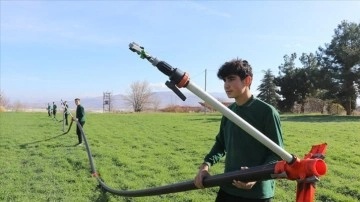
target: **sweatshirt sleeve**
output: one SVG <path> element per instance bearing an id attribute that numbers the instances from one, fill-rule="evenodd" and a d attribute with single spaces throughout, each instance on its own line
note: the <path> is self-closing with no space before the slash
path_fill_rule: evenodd
<path id="1" fill-rule="evenodd" d="M 220 161 L 220 160 L 225 154 L 226 153 L 224 143 L 224 137 L 223 127 L 225 120 L 225 119 L 223 116 L 221 123 L 219 132 L 217 136 L 216 137 L 215 142 L 212 148 L 209 153 L 205 156 L 204 161 L 206 163 L 210 166 L 214 165 L 215 164 Z"/>
<path id="2" fill-rule="evenodd" d="M 81 106 L 81 113 L 80 111 L 81 115 L 81 121 L 85 121 L 85 112 L 84 107 Z"/>
<path id="3" fill-rule="evenodd" d="M 281 128 L 280 117 L 276 110 L 274 108 L 271 114 L 270 112 L 269 114 L 266 118 L 266 122 L 265 131 L 267 131 L 267 135 L 271 140 L 282 148 L 284 147 L 283 142 L 282 132 Z M 281 160 L 281 159 L 278 155 L 269 150 L 269 152 L 271 152 L 271 155 L 268 155 L 267 159 L 265 161 L 265 163 L 271 164 L 269 163 L 274 163 L 277 161 Z"/>

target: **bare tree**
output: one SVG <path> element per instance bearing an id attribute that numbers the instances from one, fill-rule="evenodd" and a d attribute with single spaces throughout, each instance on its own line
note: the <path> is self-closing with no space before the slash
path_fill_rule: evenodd
<path id="1" fill-rule="evenodd" d="M 7 99 L 3 92 L 0 92 L 0 111 L 5 111 L 9 104 L 9 100 Z"/>
<path id="2" fill-rule="evenodd" d="M 134 111 L 137 112 L 141 112 L 146 106 L 146 105 L 150 103 L 152 94 L 153 94 L 148 82 L 147 81 L 139 82 L 141 81 L 136 81 L 130 85 L 130 91 L 127 95 L 123 96 L 123 99 L 131 106 L 132 106 Z"/>
<path id="3" fill-rule="evenodd" d="M 155 96 L 151 96 L 151 98 L 149 100 L 149 104 L 151 108 L 155 111 L 158 111 L 160 107 L 161 103 L 161 102 L 160 98 L 159 98 Z"/>
<path id="4" fill-rule="evenodd" d="M 25 111 L 26 107 L 27 108 L 26 104 L 25 104 L 20 101 L 15 101 L 12 107 L 16 112 Z"/>

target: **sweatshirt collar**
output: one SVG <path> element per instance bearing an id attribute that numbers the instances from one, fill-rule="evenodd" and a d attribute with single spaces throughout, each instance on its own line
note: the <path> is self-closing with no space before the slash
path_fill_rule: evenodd
<path id="1" fill-rule="evenodd" d="M 256 99 L 256 97 L 255 99 L 253 95 L 251 95 L 251 96 L 247 102 L 242 105 L 238 105 L 236 104 L 237 107 L 248 107 L 252 105 Z"/>

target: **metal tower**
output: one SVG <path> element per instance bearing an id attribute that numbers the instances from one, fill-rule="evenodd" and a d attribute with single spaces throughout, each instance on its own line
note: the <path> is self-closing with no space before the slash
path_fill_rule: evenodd
<path id="1" fill-rule="evenodd" d="M 104 92 L 103 95 L 103 112 L 111 112 L 111 93 L 109 92 Z"/>

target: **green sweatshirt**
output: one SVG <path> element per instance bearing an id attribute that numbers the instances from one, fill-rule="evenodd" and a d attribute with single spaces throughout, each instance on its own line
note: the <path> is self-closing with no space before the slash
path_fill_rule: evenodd
<path id="1" fill-rule="evenodd" d="M 81 122 L 85 122 L 85 112 L 84 107 L 79 104 L 76 109 L 76 118 Z"/>
<path id="2" fill-rule="evenodd" d="M 220 158 L 226 155 L 225 168 L 225 172 L 229 172 L 234 171 L 246 166 L 249 167 L 257 166 L 267 164 L 281 160 L 278 156 L 231 121 L 223 116 L 221 122 L 220 129 L 215 142 L 210 152 L 205 156 L 204 161 L 212 165 L 219 162 Z M 230 109 L 277 144 L 283 147 L 282 130 L 281 132 L 280 118 L 277 110 L 270 105 L 252 96 L 248 102 L 241 106 L 239 106 L 235 103 L 229 106 Z M 274 196 L 274 180 L 268 180 L 264 181 L 259 181 L 249 190 L 239 189 L 231 184 L 220 187 L 227 193 L 236 196 L 248 198 L 259 199 L 270 198 Z"/>

